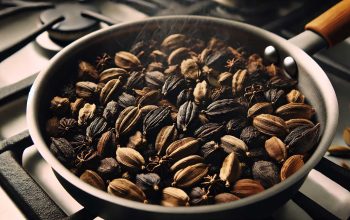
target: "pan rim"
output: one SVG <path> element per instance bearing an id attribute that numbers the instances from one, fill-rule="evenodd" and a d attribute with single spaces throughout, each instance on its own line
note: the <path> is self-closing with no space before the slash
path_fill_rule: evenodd
<path id="1" fill-rule="evenodd" d="M 222 211 L 232 209 L 240 208 L 274 196 L 293 185 L 307 175 L 311 170 L 321 159 L 327 150 L 326 145 L 329 145 L 335 132 L 338 118 L 338 106 L 336 96 L 333 88 L 324 72 L 313 59 L 303 51 L 284 39 L 274 34 L 254 26 L 234 21 L 216 18 L 212 18 L 203 16 L 164 16 L 162 17 L 156 17 L 145 20 L 123 23 L 112 26 L 107 29 L 102 29 L 87 35 L 74 42 L 62 50 L 51 59 L 48 66 L 40 72 L 31 89 L 28 97 L 27 108 L 27 121 L 30 134 L 36 147 L 42 156 L 57 173 L 67 181 L 86 193 L 105 201 L 129 208 L 149 212 L 153 212 L 173 214 L 199 214 Z M 312 65 L 319 76 L 324 82 L 323 87 L 327 88 L 327 104 L 325 105 L 327 114 L 332 114 L 333 119 L 326 117 L 326 126 L 322 134 L 327 134 L 326 137 L 321 137 L 318 147 L 303 167 L 303 168 L 286 180 L 258 194 L 230 203 L 209 205 L 194 207 L 165 207 L 158 205 L 145 204 L 117 197 L 95 188 L 82 181 L 70 171 L 62 165 L 50 151 L 44 140 L 39 128 L 38 115 L 37 116 L 39 99 L 38 92 L 42 91 L 42 86 L 41 82 L 52 73 L 53 68 L 62 60 L 63 55 L 72 51 L 92 39 L 110 33 L 119 29 L 141 24 L 145 24 L 145 22 L 154 22 L 173 21 L 176 20 L 196 20 L 216 22 L 230 26 L 235 26 L 246 31 L 255 32 L 256 34 L 265 35 L 274 42 L 286 44 L 288 51 L 302 55 L 310 65 Z M 329 108 L 329 104 L 333 104 L 333 108 Z M 325 92 L 320 92 L 324 95 Z"/>

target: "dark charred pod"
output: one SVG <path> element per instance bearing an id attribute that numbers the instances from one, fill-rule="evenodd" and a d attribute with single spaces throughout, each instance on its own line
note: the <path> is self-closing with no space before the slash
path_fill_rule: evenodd
<path id="1" fill-rule="evenodd" d="M 145 85 L 145 74 L 141 72 L 137 71 L 133 71 L 128 78 L 126 83 L 124 87 L 128 90 L 135 89 L 142 89 Z"/>
<path id="2" fill-rule="evenodd" d="M 239 103 L 233 99 L 223 99 L 221 100 L 215 101 L 210 104 L 204 112 L 211 120 L 216 121 L 224 121 L 224 120 L 235 116 L 236 115 L 243 115 L 243 117 L 245 112 L 246 112 L 244 107 Z"/>
<path id="3" fill-rule="evenodd" d="M 262 160 L 254 163 L 252 168 L 252 172 L 254 179 L 259 180 L 264 187 L 264 188 L 268 188 L 280 182 L 279 173 L 279 169 L 274 163 L 267 161 L 262 161 Z"/>
<path id="4" fill-rule="evenodd" d="M 280 74 L 281 75 L 277 75 L 271 78 L 268 82 L 270 88 L 282 89 L 283 90 L 286 92 L 288 92 L 293 88 L 296 86 L 297 82 L 296 80 L 289 78 Z"/>
<path id="5" fill-rule="evenodd" d="M 84 170 L 88 169 L 95 170 L 98 165 L 100 158 L 98 154 L 95 150 L 91 148 L 88 148 L 83 150 L 78 153 L 74 162 L 76 167 L 80 170 Z"/>
<path id="6" fill-rule="evenodd" d="M 175 74 L 171 75 L 166 79 L 162 88 L 162 94 L 167 97 L 177 97 L 177 96 L 180 92 L 181 91 L 187 87 L 187 84 L 185 79 L 178 74 Z"/>
<path id="7" fill-rule="evenodd" d="M 136 104 L 136 98 L 132 95 L 129 94 L 125 92 L 124 92 L 118 97 L 117 101 L 119 106 L 123 108 L 125 108 L 131 106 L 135 106 Z"/>
<path id="8" fill-rule="evenodd" d="M 214 123 L 203 124 L 202 126 L 195 130 L 194 135 L 196 137 L 203 142 L 207 142 L 211 140 L 215 140 L 217 139 L 224 134 L 225 130 L 225 126 L 224 124 Z"/>
<path id="9" fill-rule="evenodd" d="M 194 97 L 193 96 L 193 89 L 191 88 L 187 89 L 185 89 L 180 92 L 177 97 L 176 105 L 179 107 L 183 104 L 188 101 L 193 101 Z"/>
<path id="10" fill-rule="evenodd" d="M 216 142 L 212 141 L 210 141 L 201 146 L 199 153 L 205 160 L 205 161 L 210 163 L 214 165 L 214 164 L 220 166 L 222 163 L 227 154 L 223 150 Z"/>
<path id="11" fill-rule="evenodd" d="M 181 131 L 186 132 L 188 129 L 189 128 L 194 125 L 194 124 L 197 120 L 199 112 L 199 109 L 197 105 L 192 101 L 188 101 L 186 102 L 180 106 L 177 116 L 177 128 Z"/>
<path id="12" fill-rule="evenodd" d="M 265 141 L 269 138 L 258 130 L 253 126 L 249 126 L 245 128 L 244 128 L 241 133 L 240 138 L 242 140 L 247 144 L 249 149 L 261 147 L 265 147 L 264 146 Z"/>
<path id="13" fill-rule="evenodd" d="M 97 171 L 100 176 L 106 180 L 109 180 L 117 178 L 121 176 L 122 172 L 121 167 L 115 158 L 109 157 L 108 157 L 101 160 L 98 167 L 97 166 Z"/>
<path id="14" fill-rule="evenodd" d="M 160 190 L 160 186 L 159 186 L 161 179 L 159 175 L 155 173 L 148 173 L 146 174 L 137 174 L 136 177 L 136 185 L 140 187 L 143 191 L 156 191 Z"/>
<path id="15" fill-rule="evenodd" d="M 247 153 L 246 151 L 246 156 L 252 161 L 266 160 L 270 160 L 270 158 L 266 150 L 264 149 L 266 148 L 262 148 L 258 147 L 260 148 L 254 148 L 250 149 Z"/>
<path id="16" fill-rule="evenodd" d="M 115 157 L 115 153 L 117 146 L 117 141 L 115 133 L 111 130 L 102 134 L 101 137 L 98 142 L 96 148 L 98 155 L 105 157 L 109 156 L 111 157 Z"/>
<path id="17" fill-rule="evenodd" d="M 107 127 L 107 123 L 104 118 L 100 117 L 96 117 L 87 128 L 86 131 L 87 140 L 92 143 L 94 139 L 95 140 L 98 137 L 105 131 L 106 131 Z"/>
<path id="18" fill-rule="evenodd" d="M 159 107 L 156 109 L 152 110 L 144 117 L 143 124 L 143 132 L 145 135 L 156 131 L 158 130 L 166 124 L 171 121 L 170 116 L 171 111 L 169 107 Z"/>
<path id="19" fill-rule="evenodd" d="M 51 138 L 51 140 L 50 149 L 57 158 L 59 160 L 63 163 L 69 165 L 74 158 L 75 157 L 75 153 L 73 148 L 71 144 L 64 138 Z"/>
<path id="20" fill-rule="evenodd" d="M 314 126 L 315 127 L 304 126 L 295 128 L 285 139 L 285 142 L 287 145 L 288 152 L 292 154 L 304 154 L 312 149 L 316 144 L 319 138 L 320 130 L 320 125 L 319 123 Z"/>
<path id="21" fill-rule="evenodd" d="M 150 72 L 146 72 L 145 77 L 146 85 L 151 88 L 156 89 L 161 89 L 165 82 L 165 77 L 163 73 L 159 71 L 152 71 Z"/>
<path id="22" fill-rule="evenodd" d="M 114 122 L 118 116 L 119 108 L 119 106 L 117 102 L 115 101 L 109 101 L 103 111 L 102 115 L 106 120 L 108 122 Z"/>
<path id="23" fill-rule="evenodd" d="M 208 197 L 207 193 L 204 189 L 199 187 L 195 187 L 194 189 L 193 187 L 189 195 L 190 199 L 190 204 L 193 205 L 203 205 L 208 204 Z"/>
<path id="24" fill-rule="evenodd" d="M 248 122 L 246 118 L 242 117 L 235 117 L 227 122 L 226 126 L 226 130 L 227 134 L 228 134 L 239 137 L 242 131 L 248 124 Z"/>
<path id="25" fill-rule="evenodd" d="M 275 108 L 280 106 L 286 103 L 287 102 L 286 98 L 285 93 L 283 90 L 279 89 L 270 89 L 265 92 L 265 97 L 267 101 L 271 102 L 274 106 Z"/>

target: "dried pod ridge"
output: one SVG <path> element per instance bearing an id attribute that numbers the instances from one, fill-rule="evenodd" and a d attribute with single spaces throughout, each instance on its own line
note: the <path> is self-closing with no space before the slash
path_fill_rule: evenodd
<path id="1" fill-rule="evenodd" d="M 81 98 L 88 99 L 94 98 L 92 97 L 95 96 L 99 90 L 98 87 L 98 85 L 92 82 L 86 81 L 81 81 L 76 83 L 76 95 Z"/>
<path id="2" fill-rule="evenodd" d="M 218 100 L 211 103 L 204 112 L 210 119 L 215 120 L 223 120 L 226 118 L 234 116 L 235 114 L 240 115 L 245 111 L 244 107 L 239 103 L 233 99 L 220 99 L 222 100 Z"/>
<path id="3" fill-rule="evenodd" d="M 179 160 L 185 157 L 193 154 L 196 153 L 199 148 L 199 144 L 198 140 L 192 137 L 186 137 L 173 142 L 173 143 L 170 144 L 166 150 L 165 158 L 169 158 L 175 161 Z"/>
<path id="4" fill-rule="evenodd" d="M 124 69 L 120 68 L 109 68 L 100 73 L 99 78 L 99 82 L 102 83 L 106 83 L 113 79 L 127 78 L 129 76 L 128 72 Z"/>
<path id="5" fill-rule="evenodd" d="M 220 172 L 219 176 L 221 180 L 225 182 L 226 186 L 229 186 L 237 180 L 241 174 L 241 168 L 240 163 L 237 156 L 234 152 L 232 152 L 224 159 Z"/>
<path id="6" fill-rule="evenodd" d="M 138 107 L 132 106 L 128 106 L 130 107 L 125 108 L 120 114 L 115 123 L 115 128 L 116 134 L 118 138 L 123 135 L 128 133 L 136 126 L 139 121 L 141 117 L 141 111 Z"/>
<path id="7" fill-rule="evenodd" d="M 150 111 L 144 118 L 143 123 L 143 132 L 145 135 L 151 132 L 153 132 L 159 129 L 169 120 L 171 111 L 169 107 L 159 107 L 155 109 Z"/>
<path id="8" fill-rule="evenodd" d="M 101 135 L 101 137 L 98 142 L 96 147 L 97 151 L 98 154 L 103 157 L 110 156 L 114 156 L 117 145 L 116 147 L 116 137 L 113 131 L 109 130 L 111 131 L 107 131 Z"/>
<path id="9" fill-rule="evenodd" d="M 107 124 L 106 120 L 102 117 L 96 117 L 87 128 L 86 130 L 86 134 L 88 141 L 92 142 L 95 138 L 99 137 L 103 132 L 107 130 Z"/>
<path id="10" fill-rule="evenodd" d="M 248 73 L 246 69 L 242 70 L 240 69 L 233 75 L 232 82 L 232 92 L 234 96 L 238 95 L 239 94 L 243 91 L 243 89 L 245 86 L 246 81 L 248 78 Z"/>
<path id="11" fill-rule="evenodd" d="M 185 188 L 190 187 L 194 185 L 200 181 L 203 177 L 207 175 L 208 171 L 208 165 L 204 163 L 199 163 L 192 165 L 188 166 L 183 169 L 179 170 L 175 173 L 173 181 L 172 186 L 176 186 L 181 188 Z"/>
<path id="12" fill-rule="evenodd" d="M 318 140 L 320 131 L 320 124 L 318 123 L 313 127 L 305 126 L 297 128 L 290 132 L 284 141 L 287 145 L 288 150 L 290 153 L 297 154 L 303 154 L 307 152 L 313 148 L 316 144 Z"/>
<path id="13" fill-rule="evenodd" d="M 172 165 L 169 170 L 173 173 L 177 172 L 177 171 L 185 168 L 191 165 L 197 164 L 200 163 L 204 163 L 204 158 L 198 155 L 191 155 L 186 157 L 185 157 L 179 160 Z"/>
<path id="14" fill-rule="evenodd" d="M 264 191 L 264 187 L 261 185 L 259 181 L 251 179 L 239 179 L 235 184 L 231 192 L 241 198 L 244 198 L 258 193 Z"/>
<path id="15" fill-rule="evenodd" d="M 314 127 L 314 123 L 311 121 L 307 119 L 300 118 L 296 118 L 294 119 L 290 119 L 286 121 L 286 124 L 289 130 L 291 131 L 298 127 L 303 126 L 305 126 Z"/>
<path id="16" fill-rule="evenodd" d="M 180 106 L 187 101 L 193 100 L 194 99 L 193 96 L 193 90 L 192 88 L 190 89 L 185 89 L 180 92 L 177 97 L 176 105 L 179 107 Z"/>
<path id="17" fill-rule="evenodd" d="M 288 129 L 286 124 L 284 120 L 282 118 L 269 114 L 260 114 L 253 119 L 253 125 L 261 132 L 268 135 L 272 136 L 283 137 L 288 133 Z"/>
<path id="18" fill-rule="evenodd" d="M 148 202 L 144 193 L 139 187 L 127 179 L 119 178 L 111 181 L 108 186 L 107 191 L 109 193 L 119 197 L 129 199 L 135 201 L 146 203 L 148 203 Z"/>
<path id="19" fill-rule="evenodd" d="M 190 52 L 188 48 L 184 47 L 181 47 L 174 50 L 169 54 L 168 59 L 167 61 L 169 65 L 176 65 L 180 64 L 183 60 L 189 58 L 190 56 Z"/>
<path id="20" fill-rule="evenodd" d="M 161 95 L 159 91 L 157 90 L 152 90 L 148 92 L 145 95 L 141 96 L 141 97 L 138 101 L 139 106 L 153 105 L 157 103 L 161 98 Z"/>
<path id="21" fill-rule="evenodd" d="M 287 155 L 287 151 L 285 143 L 282 142 L 279 138 L 275 137 L 271 137 L 270 139 L 266 140 L 265 145 L 265 149 L 268 154 L 270 157 L 278 162 L 282 162 L 286 160 Z"/>
<path id="22" fill-rule="evenodd" d="M 195 129 L 194 135 L 197 139 L 198 138 L 203 141 L 206 142 L 217 138 L 223 134 L 225 130 L 225 125 L 220 123 L 208 123 L 203 125 L 196 130 Z"/>
<path id="23" fill-rule="evenodd" d="M 136 104 L 136 98 L 132 95 L 129 94 L 125 92 L 122 92 L 119 96 L 117 100 L 119 106 L 123 108 L 125 108 L 131 106 L 135 106 Z"/>
<path id="24" fill-rule="evenodd" d="M 280 117 L 284 119 L 285 120 L 287 120 L 295 118 L 311 119 L 311 118 L 315 113 L 315 109 L 311 106 L 307 104 L 301 103 L 290 103 L 283 105 L 276 109 L 275 113 Z"/>
<path id="25" fill-rule="evenodd" d="M 137 151 L 131 148 L 125 148 L 119 147 L 116 152 L 116 158 L 119 163 L 123 165 L 127 168 L 132 171 L 139 171 L 144 169 L 145 161 L 142 155 Z"/>
<path id="26" fill-rule="evenodd" d="M 133 54 L 129 52 L 125 51 L 120 51 L 115 54 L 114 63 L 115 61 L 116 66 L 126 69 L 131 69 L 136 68 L 142 65 L 139 59 Z"/>
<path id="27" fill-rule="evenodd" d="M 185 45 L 185 41 L 187 37 L 185 35 L 181 34 L 173 34 L 166 37 L 161 44 L 161 47 L 166 50 L 168 51 L 172 51 L 172 50 L 176 49 Z"/>
<path id="28" fill-rule="evenodd" d="M 247 117 L 254 117 L 260 114 L 272 114 L 273 112 L 273 107 L 271 103 L 269 102 L 258 102 L 248 109 Z"/>
<path id="29" fill-rule="evenodd" d="M 173 74 L 166 79 L 162 88 L 162 94 L 165 96 L 173 97 L 172 96 L 176 97 L 180 91 L 186 88 L 187 86 L 186 80 L 178 74 Z"/>
<path id="30" fill-rule="evenodd" d="M 177 116 L 177 128 L 182 131 L 186 132 L 189 127 L 195 120 L 198 116 L 199 112 L 199 109 L 197 105 L 192 101 L 188 101 L 186 102 L 180 106 Z"/>
<path id="31" fill-rule="evenodd" d="M 89 184 L 101 190 L 105 190 L 106 187 L 104 182 L 102 178 L 95 172 L 91 170 L 85 170 L 81 176 L 80 175 L 80 179 Z"/>
<path id="32" fill-rule="evenodd" d="M 280 177 L 282 181 L 286 179 L 290 176 L 296 172 L 304 165 L 304 161 L 303 160 L 304 156 L 302 155 L 294 155 L 290 157 L 283 163 L 280 173 Z"/>
<path id="33" fill-rule="evenodd" d="M 116 79 L 113 79 L 107 82 L 102 89 L 100 95 L 100 103 L 103 105 L 105 105 L 114 98 L 118 97 L 117 96 L 121 91 L 122 87 L 122 83 L 120 79 L 120 78 Z"/>
<path id="34" fill-rule="evenodd" d="M 248 151 L 248 147 L 245 143 L 245 142 L 238 138 L 234 136 L 230 135 L 225 135 L 220 139 L 221 141 L 221 146 L 225 151 L 226 152 L 230 153 L 240 151 L 246 152 Z"/>
<path id="35" fill-rule="evenodd" d="M 169 145 L 175 141 L 178 137 L 178 132 L 176 128 L 175 124 L 172 125 L 163 127 L 158 134 L 155 141 L 155 148 L 157 151 L 158 155 L 164 155 L 166 150 Z"/>
<path id="36" fill-rule="evenodd" d="M 142 72 L 137 71 L 133 71 L 129 76 L 125 84 L 125 88 L 128 90 L 135 89 L 142 89 L 144 87 L 145 83 L 145 74 Z"/>
<path id="37" fill-rule="evenodd" d="M 178 188 L 172 187 L 167 187 L 163 189 L 162 194 L 162 198 L 161 205 L 169 207 L 185 206 L 189 206 L 189 198 L 187 194 L 182 190 Z"/>
<path id="38" fill-rule="evenodd" d="M 145 81 L 147 86 L 154 89 L 161 89 L 165 82 L 165 77 L 163 73 L 159 71 L 148 71 L 150 72 L 146 72 L 145 77 Z"/>

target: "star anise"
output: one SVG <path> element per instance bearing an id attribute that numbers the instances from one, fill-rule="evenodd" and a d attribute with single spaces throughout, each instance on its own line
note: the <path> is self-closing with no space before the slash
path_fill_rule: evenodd
<path id="1" fill-rule="evenodd" d="M 110 55 L 109 55 L 106 53 L 105 52 L 102 56 L 98 56 L 96 60 L 96 67 L 99 72 L 100 72 L 108 68 L 111 68 L 113 65 L 113 60 Z"/>
<path id="2" fill-rule="evenodd" d="M 244 96 L 247 100 L 250 106 L 258 102 L 262 102 L 266 101 L 264 94 L 264 90 L 265 90 L 263 86 L 259 84 L 252 84 L 252 85 L 245 88 L 245 91 Z"/>
<path id="3" fill-rule="evenodd" d="M 245 63 L 246 63 L 245 59 L 241 56 L 237 56 L 231 59 L 226 61 L 226 63 L 225 67 L 228 68 L 228 72 L 234 73 L 235 72 L 239 69 L 244 69 L 245 67 Z"/>
<path id="4" fill-rule="evenodd" d="M 213 174 L 215 175 L 208 175 L 203 178 L 205 180 L 200 184 L 207 190 L 207 194 L 214 195 L 225 191 L 225 183 L 219 178 L 217 174 Z"/>
<path id="5" fill-rule="evenodd" d="M 82 151 L 78 154 L 75 162 L 76 166 L 76 167 L 81 168 L 91 168 L 95 166 L 99 160 L 98 161 L 98 156 L 97 152 L 93 149 L 91 148 L 89 148 Z"/>

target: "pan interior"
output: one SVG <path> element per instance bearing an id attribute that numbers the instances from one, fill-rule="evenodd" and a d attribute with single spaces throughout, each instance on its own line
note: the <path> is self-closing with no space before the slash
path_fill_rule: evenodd
<path id="1" fill-rule="evenodd" d="M 325 152 L 334 132 L 337 120 L 337 104 L 333 89 L 324 73 L 312 59 L 302 51 L 292 45 L 287 41 L 275 35 L 255 27 L 240 23 L 220 19 L 194 16 L 182 16 L 170 17 L 154 18 L 149 20 L 117 25 L 107 29 L 98 31 L 80 39 L 64 49 L 52 59 L 48 68 L 42 71 L 34 84 L 29 98 L 28 111 L 28 120 L 31 134 L 39 151 L 54 169 L 58 173 L 77 187 L 101 199 L 137 209 L 166 212 L 170 213 L 179 211 L 188 213 L 195 212 L 207 212 L 240 207 L 266 198 L 284 190 L 298 180 L 302 179 L 320 159 Z M 58 94 L 59 89 L 75 77 L 79 60 L 85 60 L 93 63 L 96 57 L 106 52 L 112 54 L 121 50 L 127 50 L 136 42 L 143 39 L 146 43 L 151 39 L 158 40 L 174 33 L 183 33 L 190 37 L 197 37 L 201 39 L 207 39 L 214 37 L 224 40 L 233 47 L 244 47 L 247 51 L 262 54 L 266 46 L 273 45 L 278 49 L 280 57 L 291 56 L 295 59 L 298 65 L 298 73 L 299 87 L 317 111 L 317 116 L 322 126 L 322 133 L 320 143 L 317 149 L 303 168 L 297 173 L 284 182 L 273 187 L 260 194 L 228 204 L 216 205 L 201 207 L 191 207 L 184 209 L 159 207 L 155 208 L 151 206 L 114 197 L 85 184 L 76 177 L 55 158 L 48 149 L 48 138 L 45 132 L 45 123 L 49 116 L 48 111 L 50 101 L 52 97 Z"/>

